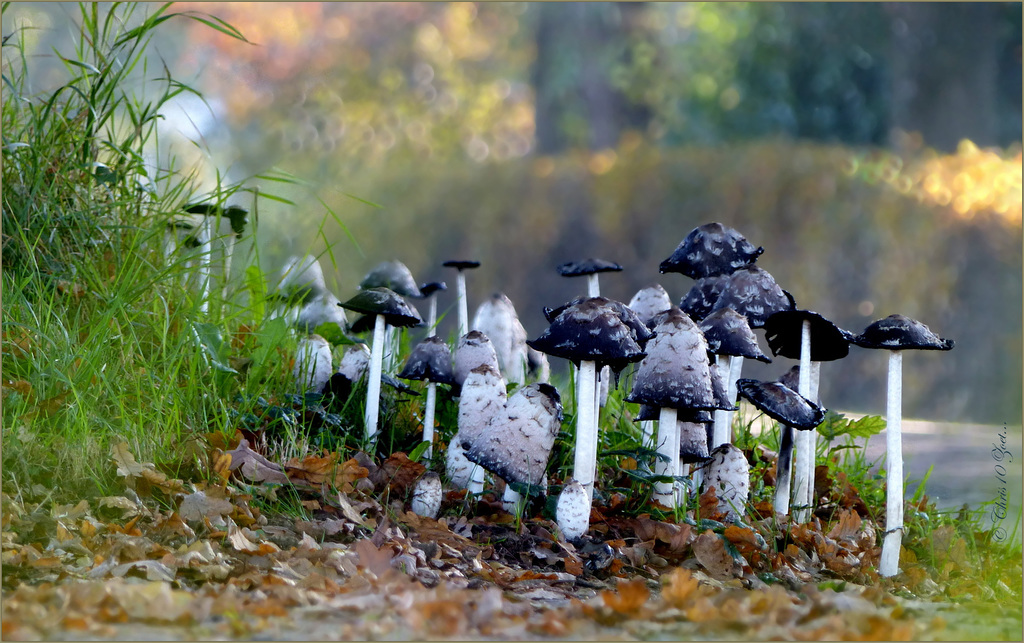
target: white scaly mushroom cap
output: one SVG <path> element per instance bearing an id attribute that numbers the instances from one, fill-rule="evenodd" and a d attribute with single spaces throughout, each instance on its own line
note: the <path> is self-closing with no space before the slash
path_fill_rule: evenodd
<path id="1" fill-rule="evenodd" d="M 349 347 L 346 351 L 339 365 L 337 372 L 344 376 L 352 382 L 356 382 L 367 374 L 370 357 L 370 349 L 364 344 L 356 344 Z"/>
<path id="2" fill-rule="evenodd" d="M 711 454 L 712 459 L 707 467 L 704 480 L 704 489 L 715 487 L 719 511 L 726 515 L 726 520 L 735 521 L 742 517 L 749 495 L 749 466 L 742 452 L 732 444 L 726 443 L 716 448 Z"/>
<path id="3" fill-rule="evenodd" d="M 280 280 L 277 290 L 281 293 L 287 293 L 302 289 L 309 289 L 315 294 L 319 294 L 326 290 L 326 286 L 323 271 L 317 259 L 309 254 L 301 258 L 294 256 L 290 257 L 280 271 Z"/>
<path id="4" fill-rule="evenodd" d="M 423 475 L 415 485 L 411 502 L 411 511 L 417 515 L 431 519 L 436 518 L 443 496 L 443 491 L 439 475 L 434 472 L 429 472 Z"/>
<path id="5" fill-rule="evenodd" d="M 446 456 L 446 469 L 448 477 L 452 484 L 460 488 L 468 488 L 472 471 L 477 465 L 466 458 L 462 443 L 463 439 L 473 439 L 486 432 L 488 424 L 493 416 L 506 417 L 505 405 L 507 398 L 505 383 L 494 366 L 485 363 L 472 370 L 465 380 L 459 401 L 458 428 L 449 445 Z"/>
<path id="6" fill-rule="evenodd" d="M 462 337 L 459 341 L 454 357 L 454 363 L 455 381 L 457 386 L 462 386 L 470 372 L 481 365 L 491 365 L 496 370 L 500 370 L 496 352 L 489 338 L 482 332 L 473 330 Z"/>
<path id="7" fill-rule="evenodd" d="M 527 333 L 519 320 L 514 306 L 510 299 L 502 293 L 496 293 L 477 308 L 470 328 L 480 331 L 489 338 L 497 356 L 500 370 L 510 382 L 522 384 L 525 380 L 526 346 Z"/>
<path id="8" fill-rule="evenodd" d="M 293 371 L 296 387 L 301 392 L 320 392 L 333 373 L 332 354 L 329 343 L 322 336 L 314 334 L 299 340 Z"/>
<path id="9" fill-rule="evenodd" d="M 575 541 L 585 534 L 589 526 L 590 500 L 585 488 L 578 481 L 571 479 L 564 487 L 558 499 L 556 506 L 556 522 L 566 541 Z"/>
<path id="10" fill-rule="evenodd" d="M 343 333 L 346 329 L 347 319 L 344 309 L 338 305 L 340 301 L 336 296 L 328 291 L 324 292 L 305 305 L 299 312 L 296 325 L 299 329 L 305 332 L 314 332 L 318 326 L 327 323 L 336 323 Z"/>
<path id="11" fill-rule="evenodd" d="M 638 291 L 629 302 L 628 307 L 638 314 L 641 320 L 646 324 L 658 313 L 668 309 L 672 307 L 672 302 L 666 290 L 659 284 L 654 284 Z"/>
<path id="12" fill-rule="evenodd" d="M 461 489 L 465 489 L 469 487 L 472 473 L 474 468 L 478 466 L 467 459 L 460 443 L 460 438 L 457 433 L 448 446 L 446 453 L 446 473 L 449 480 L 454 487 Z"/>

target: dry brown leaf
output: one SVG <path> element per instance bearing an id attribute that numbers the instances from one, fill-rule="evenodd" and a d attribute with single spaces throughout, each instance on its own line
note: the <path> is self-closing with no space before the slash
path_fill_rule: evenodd
<path id="1" fill-rule="evenodd" d="M 720 537 L 711 530 L 708 530 L 696 538 L 691 546 L 698 561 L 714 579 L 725 580 L 735 577 L 739 571 L 732 556 L 727 550 L 725 543 Z"/>
<path id="2" fill-rule="evenodd" d="M 646 602 L 650 593 L 643 578 L 632 581 L 620 582 L 614 591 L 610 590 L 604 590 L 600 593 L 605 605 L 617 613 L 625 615 L 636 615 Z"/>
<path id="3" fill-rule="evenodd" d="M 367 539 L 363 539 L 356 542 L 354 549 L 358 556 L 358 565 L 372 573 L 379 578 L 392 569 L 390 560 L 394 557 L 394 553 L 390 547 L 384 546 L 379 548 Z"/>
<path id="4" fill-rule="evenodd" d="M 378 490 L 385 485 L 394 493 L 403 494 L 426 472 L 426 467 L 420 463 L 411 461 L 405 453 L 398 452 L 393 454 L 375 471 L 370 474 L 370 480 Z"/>
<path id="5" fill-rule="evenodd" d="M 1 389 L 2 387 L 2 397 L 4 398 L 13 393 L 17 393 L 30 400 L 33 392 L 33 388 L 29 382 L 22 380 L 11 380 L 4 377 Z"/>
<path id="6" fill-rule="evenodd" d="M 661 596 L 669 605 L 679 608 L 685 607 L 692 597 L 696 597 L 699 584 L 697 580 L 689 570 L 681 567 L 677 567 L 664 577 L 664 585 Z"/>
<path id="7" fill-rule="evenodd" d="M 183 520 L 189 523 L 202 523 L 203 517 L 222 516 L 230 515 L 234 508 L 233 504 L 227 499 L 211 497 L 204 491 L 198 491 L 184 497 L 177 511 Z"/>
<path id="8" fill-rule="evenodd" d="M 847 540 L 852 541 L 856 540 L 857 535 L 861 528 L 862 524 L 862 520 L 859 514 L 853 510 L 843 509 L 840 512 L 839 518 L 835 525 L 828 533 L 828 537 L 837 540 Z"/>
<path id="9" fill-rule="evenodd" d="M 257 482 L 280 484 L 286 484 L 290 481 L 279 465 L 272 462 L 249 448 L 248 441 L 243 439 L 235 449 L 227 452 L 231 457 L 230 471 L 237 471 L 246 479 Z"/>
<path id="10" fill-rule="evenodd" d="M 756 533 L 752 528 L 742 527 L 733 524 L 727 526 L 724 531 L 724 537 L 735 546 L 740 553 L 744 555 L 761 549 Z"/>
<path id="11" fill-rule="evenodd" d="M 700 511 L 700 517 L 712 520 L 720 520 L 723 516 L 719 509 L 719 504 L 715 487 L 711 486 L 706 489 L 701 495 L 699 499 Z"/>

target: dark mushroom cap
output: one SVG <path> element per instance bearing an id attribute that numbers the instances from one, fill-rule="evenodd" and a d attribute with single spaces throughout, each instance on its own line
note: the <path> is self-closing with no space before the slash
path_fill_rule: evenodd
<path id="1" fill-rule="evenodd" d="M 705 423 L 684 421 L 678 421 L 678 426 L 680 437 L 680 462 L 689 464 L 706 462 L 712 458 L 709 454 L 706 428 Z"/>
<path id="2" fill-rule="evenodd" d="M 868 326 L 862 334 L 852 338 L 852 343 L 865 348 L 875 348 L 893 350 L 917 349 L 922 350 L 940 350 L 944 351 L 952 349 L 954 345 L 953 340 L 945 339 L 938 337 L 923 323 L 902 315 L 894 314 L 874 322 Z"/>
<path id="3" fill-rule="evenodd" d="M 445 384 L 455 384 L 454 372 L 451 352 L 446 342 L 437 336 L 431 336 L 420 342 L 412 351 L 402 371 L 398 374 L 398 378 L 413 380 L 427 380 L 431 382 Z"/>
<path id="4" fill-rule="evenodd" d="M 805 310 L 790 310 L 776 312 L 763 323 L 766 337 L 773 355 L 780 355 L 793 359 L 800 359 L 802 332 L 802 324 L 804 320 L 810 321 L 811 349 L 810 360 L 820 362 L 841 359 L 848 354 L 850 341 L 854 338 L 853 334 L 840 328 L 818 313 Z"/>
<path id="5" fill-rule="evenodd" d="M 707 340 L 710 352 L 716 355 L 744 357 L 770 363 L 771 359 L 764 355 L 746 318 L 730 307 L 724 307 L 708 315 L 697 324 Z"/>
<path id="6" fill-rule="evenodd" d="M 708 423 L 713 421 L 713 416 L 709 411 L 693 409 L 677 409 L 677 420 L 681 421 L 703 423 Z M 660 416 L 660 408 L 656 406 L 645 404 L 640 404 L 640 409 L 633 421 L 652 421 L 659 420 Z"/>
<path id="7" fill-rule="evenodd" d="M 237 238 L 241 237 L 247 223 L 247 216 L 248 210 L 236 205 L 231 205 L 223 207 L 208 203 L 194 203 L 185 206 L 185 212 L 193 214 L 201 214 L 205 216 L 221 216 L 229 219 L 230 225 Z"/>
<path id="8" fill-rule="evenodd" d="M 427 298 L 436 292 L 448 290 L 444 281 L 440 282 L 430 282 L 424 283 L 419 286 L 419 289 L 423 298 Z"/>
<path id="9" fill-rule="evenodd" d="M 556 308 L 544 307 L 543 311 L 549 323 L 553 323 L 562 312 L 585 301 L 592 301 L 597 305 L 606 307 L 613 311 L 630 329 L 634 340 L 642 348 L 650 338 L 654 336 L 650 326 L 642 320 L 636 312 L 621 302 L 603 297 L 586 298 L 579 296 Z"/>
<path id="10" fill-rule="evenodd" d="M 568 359 L 578 366 L 581 361 L 595 361 L 600 369 L 606 364 L 616 371 L 622 370 L 627 364 L 641 360 L 645 354 L 634 338 L 634 331 L 607 302 L 605 298 L 590 298 L 568 307 L 562 311 L 538 339 L 526 342 L 534 349 L 556 357 Z"/>
<path id="11" fill-rule="evenodd" d="M 626 401 L 679 409 L 699 409 L 708 410 L 733 407 L 723 405 L 715 399 L 706 342 L 700 331 L 691 319 L 678 308 L 673 307 L 655 329 L 656 335 L 647 345 L 647 355 L 636 370 L 633 387 Z"/>
<path id="12" fill-rule="evenodd" d="M 660 264 L 659 269 L 661 273 L 678 272 L 695 279 L 710 276 L 730 273 L 741 267 L 754 262 L 764 250 L 761 246 L 756 248 L 739 232 L 718 222 L 703 224 L 691 231 L 675 250 L 670 257 Z"/>
<path id="13" fill-rule="evenodd" d="M 471 260 L 450 260 L 443 262 L 442 266 L 447 267 L 453 267 L 460 271 L 467 269 L 473 269 L 480 266 L 480 262 Z"/>
<path id="14" fill-rule="evenodd" d="M 752 265 L 738 269 L 731 274 L 711 312 L 728 307 L 745 316 L 751 328 L 758 328 L 763 326 L 768 317 L 777 312 L 795 308 L 795 303 L 790 295 L 778 286 L 771 274 L 756 266 Z"/>
<path id="15" fill-rule="evenodd" d="M 387 288 L 401 295 L 418 298 L 422 296 L 421 292 L 408 268 L 401 261 L 393 260 L 381 262 L 367 273 L 360 283 L 359 288 L 365 290 L 376 288 Z"/>
<path id="16" fill-rule="evenodd" d="M 793 366 L 782 375 L 776 381 L 786 386 L 794 391 L 799 391 L 799 380 L 800 368 L 798 364 Z"/>
<path id="17" fill-rule="evenodd" d="M 376 287 L 360 291 L 348 301 L 337 304 L 342 307 L 368 316 L 383 315 L 387 323 L 395 327 L 407 327 L 419 325 L 422 321 L 417 311 L 394 291 L 383 287 Z"/>
<path id="18" fill-rule="evenodd" d="M 665 289 L 659 284 L 653 284 L 638 291 L 630 301 L 628 305 L 649 328 L 653 328 L 652 319 L 657 313 L 667 310 L 672 307 L 671 299 Z"/>
<path id="19" fill-rule="evenodd" d="M 566 277 L 583 276 L 603 272 L 623 271 L 623 267 L 619 264 L 601 259 L 589 258 L 582 261 L 576 262 L 568 262 L 558 265 L 556 269 L 560 275 Z"/>
<path id="20" fill-rule="evenodd" d="M 738 410 L 738 407 L 732 404 L 728 397 L 726 378 L 722 376 L 721 370 L 716 362 L 709 362 L 709 369 L 714 397 L 718 409 L 729 410 L 733 411 Z"/>
<path id="21" fill-rule="evenodd" d="M 776 382 L 764 382 L 752 379 L 741 379 L 736 382 L 739 394 L 750 401 L 757 408 L 775 420 L 801 430 L 813 430 L 824 418 L 824 409 L 783 384 Z"/>
<path id="22" fill-rule="evenodd" d="M 387 385 L 400 393 L 408 394 L 419 397 L 420 393 L 411 387 L 402 382 L 392 375 L 387 373 L 381 373 L 381 382 Z"/>
<path id="23" fill-rule="evenodd" d="M 698 279 L 680 302 L 679 307 L 693 319 L 698 322 L 711 312 L 722 292 L 729 282 L 729 275 L 715 275 Z"/>

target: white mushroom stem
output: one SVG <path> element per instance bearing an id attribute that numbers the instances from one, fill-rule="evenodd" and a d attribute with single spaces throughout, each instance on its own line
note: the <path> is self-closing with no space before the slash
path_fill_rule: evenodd
<path id="1" fill-rule="evenodd" d="M 681 507 L 685 510 L 687 503 L 687 497 L 688 495 L 686 482 L 679 482 L 677 488 L 677 506 Z M 691 473 L 691 465 L 687 463 L 680 463 L 678 466 L 678 476 L 689 476 Z"/>
<path id="2" fill-rule="evenodd" d="M 428 442 L 428 446 L 424 452 L 424 457 L 428 462 L 432 455 L 432 447 L 434 432 L 434 420 L 436 404 L 436 383 L 428 380 L 424 414 L 423 440 Z"/>
<path id="3" fill-rule="evenodd" d="M 654 442 L 654 420 L 645 420 L 641 421 L 642 441 L 642 445 L 646 448 L 653 448 Z"/>
<path id="4" fill-rule="evenodd" d="M 585 488 L 589 500 L 592 501 L 597 457 L 597 427 L 595 411 L 596 365 L 595 361 L 581 361 L 579 369 L 579 392 L 577 400 L 577 420 L 575 454 L 573 477 Z"/>
<path id="5" fill-rule="evenodd" d="M 365 412 L 366 428 L 366 437 L 371 446 L 375 443 L 378 431 L 378 422 L 381 384 L 382 367 L 385 338 L 385 316 L 376 314 L 374 322 L 374 330 L 372 340 L 368 382 L 367 402 Z"/>
<path id="6" fill-rule="evenodd" d="M 235 234 L 233 233 L 227 236 L 223 253 L 224 256 L 223 261 L 224 279 L 222 289 L 222 302 L 226 302 L 228 298 L 228 290 L 232 258 L 235 246 Z"/>
<path id="7" fill-rule="evenodd" d="M 903 530 L 904 507 L 902 441 L 901 431 L 902 363 L 902 355 L 900 351 L 892 350 L 889 356 L 886 420 L 886 437 L 887 451 L 886 460 L 887 478 L 885 534 L 883 540 L 879 571 L 879 576 L 888 577 L 896 575 L 899 570 L 899 560 Z"/>
<path id="8" fill-rule="evenodd" d="M 474 464 L 472 470 L 467 488 L 469 494 L 475 496 L 482 495 L 485 476 L 485 470 L 480 466 Z"/>
<path id="9" fill-rule="evenodd" d="M 428 327 L 428 336 L 436 336 L 437 334 L 436 323 L 437 303 L 436 293 L 430 297 L 430 301 L 428 319 L 427 323 Z"/>
<path id="10" fill-rule="evenodd" d="M 656 449 L 660 457 L 656 460 L 654 474 L 660 476 L 676 476 L 678 471 L 679 457 L 679 438 L 677 416 L 677 410 L 673 408 L 661 407 L 659 417 Z M 673 482 L 656 482 L 654 486 L 654 499 L 667 506 L 673 506 L 675 497 Z"/>
<path id="11" fill-rule="evenodd" d="M 599 281 L 598 273 L 593 273 L 587 276 L 588 282 L 588 297 L 592 297 L 591 298 L 600 296 L 600 292 Z"/>
<path id="12" fill-rule="evenodd" d="M 738 394 L 736 381 L 740 378 L 744 358 L 740 356 L 727 356 L 723 355 L 716 358 L 719 364 L 719 372 L 726 378 L 727 396 L 729 403 L 735 406 Z M 732 420 L 734 412 L 725 410 L 718 410 L 714 411 L 713 439 L 709 449 L 713 449 L 725 443 L 731 443 L 732 437 Z"/>
<path id="13" fill-rule="evenodd" d="M 459 333 L 460 338 L 464 336 L 469 332 L 468 307 L 466 285 L 465 274 L 463 270 L 459 269 L 457 275 L 457 286 Z"/>
<path id="14" fill-rule="evenodd" d="M 387 323 L 385 326 L 382 365 L 382 370 L 386 370 L 390 374 L 396 373 L 398 349 L 398 329 Z"/>
<path id="15" fill-rule="evenodd" d="M 811 484 L 809 474 L 813 467 L 813 461 L 814 455 L 811 451 L 810 431 L 800 431 L 796 438 L 796 451 L 794 464 L 795 474 L 793 497 L 794 507 L 793 518 L 798 523 L 807 522 L 810 516 Z M 804 320 L 802 326 L 800 360 L 798 394 L 810 400 L 811 374 L 810 347 L 810 320 Z"/>
<path id="16" fill-rule="evenodd" d="M 813 497 L 815 474 L 815 467 L 817 443 L 817 429 L 806 432 L 810 435 L 806 439 L 808 443 L 808 452 L 810 456 L 807 461 L 809 470 L 808 475 L 809 482 L 804 504 L 809 505 L 813 510 Z M 817 403 L 819 398 L 818 392 L 820 379 L 820 373 L 821 361 L 811 361 L 810 395 L 807 398 L 816 403 Z"/>
<path id="17" fill-rule="evenodd" d="M 776 487 L 774 501 L 774 510 L 776 514 L 789 515 L 793 450 L 794 430 L 791 426 L 780 424 L 780 444 L 776 468 Z"/>
<path id="18" fill-rule="evenodd" d="M 507 512 L 517 516 L 521 514 L 525 506 L 525 501 L 520 493 L 516 492 L 507 482 L 502 497 L 502 506 Z"/>
<path id="19" fill-rule="evenodd" d="M 201 242 L 199 254 L 199 266 L 198 270 L 201 300 L 199 308 L 201 313 L 207 314 L 209 309 L 209 302 L 211 290 L 212 256 L 212 238 L 213 234 L 211 217 L 204 217 L 201 228 L 200 237 Z"/>

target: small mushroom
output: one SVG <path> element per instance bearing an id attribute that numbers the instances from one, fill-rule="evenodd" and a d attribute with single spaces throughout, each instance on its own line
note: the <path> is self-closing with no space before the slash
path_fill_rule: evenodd
<path id="1" fill-rule="evenodd" d="M 207 224 L 211 226 L 209 233 L 212 238 L 212 227 L 217 225 L 214 221 L 218 221 L 218 217 L 228 218 L 233 234 L 227 237 L 223 254 L 224 289 L 223 296 L 226 300 L 226 292 L 234 249 L 236 239 L 241 239 L 246 225 L 248 223 L 247 216 L 248 211 L 240 206 L 232 205 L 225 206 L 208 203 L 197 203 L 188 205 L 184 208 L 185 212 L 192 214 L 200 214 L 205 216 Z"/>
<path id="2" fill-rule="evenodd" d="M 672 307 L 672 302 L 666 290 L 659 284 L 653 284 L 638 291 L 628 303 L 628 307 L 634 311 L 645 325 L 653 329 L 652 320 L 655 315 Z"/>
<path id="3" fill-rule="evenodd" d="M 884 577 L 895 576 L 899 570 L 899 559 L 903 528 L 904 504 L 902 441 L 901 425 L 902 421 L 902 351 L 910 349 L 947 351 L 953 349 L 954 341 L 937 337 L 925 324 L 902 315 L 895 314 L 872 323 L 859 335 L 853 338 L 852 342 L 860 347 L 876 349 L 885 349 L 889 351 L 886 418 L 886 439 L 887 447 L 886 460 L 887 482 L 886 529 L 883 541 L 878 574 Z"/>
<path id="4" fill-rule="evenodd" d="M 366 437 L 371 443 L 375 442 L 378 431 L 378 421 L 385 324 L 389 324 L 394 327 L 406 327 L 421 324 L 421 319 L 417 311 L 396 293 L 386 288 L 370 288 L 359 292 L 349 300 L 337 305 L 359 313 L 375 316 L 375 320 L 372 344 L 366 410 Z"/>
<path id="5" fill-rule="evenodd" d="M 459 401 L 458 416 L 458 429 L 449 446 L 446 461 L 446 465 L 449 477 L 454 484 L 468 489 L 471 494 L 477 495 L 481 493 L 483 488 L 483 469 L 466 457 L 465 443 L 472 443 L 487 433 L 489 425 L 496 417 L 500 421 L 506 415 L 505 406 L 507 399 L 505 382 L 495 367 L 485 363 L 471 370 L 463 384 Z M 474 475 L 474 469 L 480 473 Z"/>
<path id="6" fill-rule="evenodd" d="M 704 481 L 704 489 L 715 488 L 718 504 L 718 511 L 725 515 L 725 520 L 734 521 L 741 519 L 745 512 L 745 506 L 749 497 L 749 465 L 741 450 L 729 443 L 716 447 L 711 453 L 711 461 L 705 466 Z"/>
<path id="7" fill-rule="evenodd" d="M 570 479 L 564 486 L 556 504 L 556 522 L 565 540 L 571 542 L 577 541 L 588 531 L 591 506 L 591 501 L 585 486 L 576 480 Z"/>
<path id="8" fill-rule="evenodd" d="M 550 377 L 550 366 L 546 354 L 536 350 L 527 345 L 527 364 L 529 376 L 535 381 L 545 383 L 549 381 Z"/>
<path id="9" fill-rule="evenodd" d="M 800 360 L 797 391 L 802 396 L 813 401 L 818 399 L 817 384 L 821 362 L 841 359 L 847 355 L 853 334 L 840 328 L 817 312 L 795 309 L 777 312 L 766 319 L 764 327 L 767 339 L 773 354 Z M 794 503 L 797 507 L 793 518 L 800 523 L 808 521 L 813 511 L 813 484 L 816 448 L 816 434 L 813 429 L 796 435 Z"/>
<path id="10" fill-rule="evenodd" d="M 812 431 L 824 419 L 824 410 L 818 405 L 780 382 L 762 382 L 751 379 L 741 379 L 737 385 L 741 396 L 748 400 L 757 408 L 773 419 L 781 423 L 780 444 L 776 474 L 776 492 L 774 502 L 775 512 L 784 515 L 789 514 L 790 484 L 794 428 L 804 432 Z"/>
<path id="11" fill-rule="evenodd" d="M 601 259 L 589 258 L 579 262 L 569 262 L 559 265 L 556 269 L 561 276 L 566 277 L 586 276 L 588 280 L 588 297 L 600 297 L 599 273 L 623 271 L 623 267 L 619 264 Z"/>
<path id="12" fill-rule="evenodd" d="M 446 342 L 436 336 L 429 336 L 414 348 L 398 377 L 403 379 L 427 381 L 427 393 L 424 412 L 423 440 L 429 444 L 423 456 L 428 460 L 431 458 L 434 432 L 434 422 L 436 403 L 436 384 L 455 384 L 451 352 Z"/>
<path id="13" fill-rule="evenodd" d="M 336 372 L 332 375 L 325 391 L 339 400 L 347 400 L 351 393 L 353 386 L 367 374 L 371 356 L 370 349 L 364 344 L 358 343 L 349 347 L 344 354 Z"/>
<path id="14" fill-rule="evenodd" d="M 490 340 L 487 335 L 477 330 L 473 330 L 460 338 L 454 356 L 454 365 L 455 393 L 457 395 L 466 378 L 473 369 L 485 364 L 489 365 L 500 372 L 497 354 Z"/>
<path id="15" fill-rule="evenodd" d="M 376 288 L 387 288 L 404 297 L 417 298 L 422 298 L 422 294 L 407 266 L 402 262 L 395 260 L 380 262 L 364 276 L 359 285 L 360 290 L 366 290 Z M 396 327 L 386 324 L 383 360 L 383 371 L 392 374 L 396 371 L 397 364 L 399 339 Z"/>
<path id="16" fill-rule="evenodd" d="M 302 393 L 310 392 L 321 393 L 331 377 L 333 371 L 332 356 L 330 345 L 322 336 L 314 334 L 299 340 L 293 371 L 293 375 L 298 391 Z"/>
<path id="17" fill-rule="evenodd" d="M 502 293 L 495 293 L 477 308 L 472 323 L 473 329 L 483 333 L 488 337 L 497 355 L 500 372 L 505 376 L 508 382 L 522 385 L 525 381 L 527 355 L 526 332 L 519 320 L 514 306 L 510 299 Z"/>
<path id="18" fill-rule="evenodd" d="M 337 324 L 339 333 L 344 333 L 348 328 L 346 316 L 343 309 L 339 307 L 340 300 L 332 293 L 326 290 L 299 309 L 295 324 L 300 331 L 308 333 L 315 332 L 322 324 Z"/>
<path id="19" fill-rule="evenodd" d="M 459 336 L 465 336 L 469 331 L 468 307 L 466 283 L 465 278 L 465 270 L 478 268 L 480 265 L 480 261 L 464 260 L 449 260 L 441 264 L 445 267 L 454 267 L 457 271 L 457 289 Z"/>
<path id="20" fill-rule="evenodd" d="M 420 285 L 419 288 L 423 298 L 429 299 L 428 320 L 427 318 L 428 335 L 433 336 L 437 334 L 436 324 L 437 322 L 437 302 L 436 293 L 447 290 L 446 282 L 429 282 Z"/>
<path id="21" fill-rule="evenodd" d="M 743 266 L 753 263 L 764 250 L 762 247 L 755 248 L 744 236 L 734 229 L 717 222 L 700 225 L 691 231 L 677 247 L 670 257 L 660 264 L 659 269 L 661 273 L 678 272 L 695 279 L 710 276 L 730 273 Z"/>
<path id="22" fill-rule="evenodd" d="M 433 519 L 437 516 L 443 496 L 443 490 L 439 475 L 435 472 L 426 472 L 417 482 L 414 488 L 410 507 L 412 512 L 420 516 Z"/>

